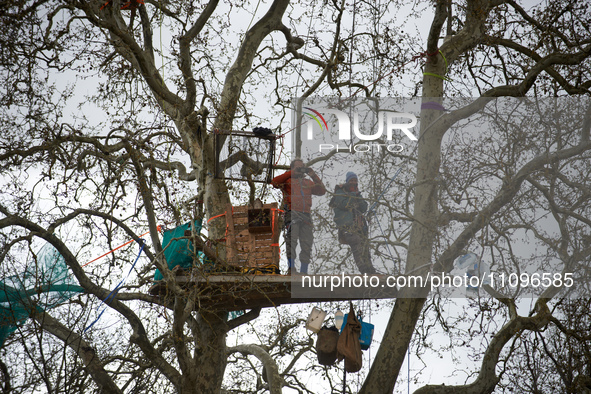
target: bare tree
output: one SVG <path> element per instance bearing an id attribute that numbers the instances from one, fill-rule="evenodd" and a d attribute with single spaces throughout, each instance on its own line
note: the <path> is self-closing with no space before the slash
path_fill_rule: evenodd
<path id="1" fill-rule="evenodd" d="M 589 96 L 591 44 L 588 5 L 583 2 L 560 1 L 526 7 L 511 0 L 434 1 L 411 10 L 405 2 L 296 4 L 283 0 L 258 5 L 228 1 L 53 1 L 12 1 L 0 6 L 1 30 L 2 131 L 0 138 L 2 271 L 4 277 L 24 271 L 41 239 L 57 249 L 85 293 L 51 311 L 35 311 L 6 346 L 29 359 L 19 371 L 4 350 L 2 372 L 5 390 L 66 392 L 85 391 L 89 383 L 95 391 L 214 393 L 242 385 L 245 374 L 231 375 L 232 382 L 223 381 L 228 363 L 245 363 L 257 371 L 264 363 L 268 382 L 252 389 L 278 392 L 285 385 L 313 392 L 302 380 L 304 370 L 278 361 L 290 358 L 281 341 L 294 339 L 292 360 L 311 350 L 309 341 L 295 332 L 289 323 L 260 343 L 244 343 L 226 347 L 228 331 L 257 318 L 257 313 L 229 322 L 226 311 L 214 308 L 196 310 L 201 294 L 181 288 L 164 261 L 157 226 L 162 223 L 173 225 L 194 219 L 189 203 L 201 201 L 205 219 L 224 213 L 227 203 L 247 199 L 239 186 L 216 178 L 216 130 L 246 129 L 285 117 L 295 104 L 286 97 L 331 93 L 342 95 L 412 95 L 421 89 L 424 100 L 453 106 L 448 113 L 432 107 L 421 110 L 418 150 L 407 158 L 415 170 L 397 183 L 401 203 L 390 202 L 389 215 L 410 229 L 394 235 L 402 273 L 450 272 L 462 249 L 480 246 L 496 266 L 526 264 L 513 251 L 516 228 L 531 232 L 546 254 L 562 261 L 561 272 L 573 272 L 589 261 L 589 161 L 591 116 L 586 101 L 568 130 L 551 124 L 546 129 L 512 124 L 493 108 L 498 97 Z M 500 303 L 490 315 L 498 324 L 487 327 L 493 338 L 479 350 L 482 356 L 478 374 L 464 386 L 425 385 L 419 392 L 492 392 L 501 380 L 495 370 L 518 334 L 525 331 L 540 332 L 557 319 L 551 306 L 559 288 L 550 288 L 540 296 L 529 316 L 517 314 L 517 294 L 494 293 Z M 360 392 L 392 393 L 415 330 L 426 321 L 428 290 L 416 294 L 404 293 L 396 301 L 381 344 Z M 118 251 L 96 264 L 85 266 L 98 248 L 110 249 L 149 230 L 150 236 L 134 275 L 107 307 L 118 330 L 84 330 L 96 317 L 95 309 L 136 260 L 137 247 Z M 475 140 L 462 139 L 454 129 L 484 112 L 499 124 Z M 396 13 L 432 15 L 426 42 L 400 28 Z M 170 303 L 147 295 L 154 267 L 164 274 Z M 547 234 L 536 216 L 526 216 L 537 210 L 547 211 L 560 231 Z M 212 240 L 223 238 L 225 228 L 213 221 L 208 234 Z M 422 75 L 412 69 L 413 56 L 425 63 Z M 256 168 L 241 151 L 233 159 Z M 265 116 L 253 109 L 264 99 Z M 444 101 L 462 95 L 475 100 Z M 277 126 L 277 134 L 289 131 Z"/>

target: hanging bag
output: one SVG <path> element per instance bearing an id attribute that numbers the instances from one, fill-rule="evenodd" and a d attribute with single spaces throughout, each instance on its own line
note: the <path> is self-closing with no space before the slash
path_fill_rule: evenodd
<path id="1" fill-rule="evenodd" d="M 339 338 L 339 331 L 333 326 L 329 327 L 323 326 L 318 333 L 316 344 L 316 348 L 318 359 L 319 364 L 329 366 L 333 365 L 336 361 L 337 357 L 337 345 Z"/>
<path id="2" fill-rule="evenodd" d="M 361 329 L 359 339 L 361 346 L 361 350 L 368 350 L 372 342 L 374 331 L 374 325 L 368 322 L 364 322 L 358 313 L 357 318 L 361 325 Z M 349 314 L 345 314 L 343 319 L 347 320 Z M 343 327 L 341 331 L 345 328 Z"/>
<path id="3" fill-rule="evenodd" d="M 374 331 L 374 325 L 370 323 L 362 321 L 361 317 L 358 316 L 361 326 L 360 341 L 360 345 L 362 350 L 368 350 L 372 342 Z"/>
<path id="4" fill-rule="evenodd" d="M 358 372 L 362 366 L 362 353 L 359 338 L 361 330 L 361 325 L 355 314 L 352 303 L 350 303 L 350 310 L 347 317 L 346 323 L 339 338 L 337 346 L 337 357 L 339 361 L 345 359 L 345 371 L 350 372 Z"/>

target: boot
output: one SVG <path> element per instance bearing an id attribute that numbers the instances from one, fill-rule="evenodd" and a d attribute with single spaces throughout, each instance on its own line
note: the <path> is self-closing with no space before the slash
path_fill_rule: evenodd
<path id="1" fill-rule="evenodd" d="M 289 276 L 293 275 L 292 274 L 292 267 L 294 266 L 293 263 L 293 259 L 288 259 L 288 267 L 286 275 Z"/>
<path id="2" fill-rule="evenodd" d="M 309 264 L 301 263 L 301 273 L 303 274 L 307 274 L 308 272 L 308 270 Z"/>

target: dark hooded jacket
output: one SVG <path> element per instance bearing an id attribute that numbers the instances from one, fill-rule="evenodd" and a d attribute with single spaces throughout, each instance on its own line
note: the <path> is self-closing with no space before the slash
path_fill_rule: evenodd
<path id="1" fill-rule="evenodd" d="M 361 229 L 365 234 L 367 230 L 367 225 L 363 214 L 368 210 L 368 204 L 359 191 L 351 192 L 347 191 L 344 184 L 335 186 L 334 195 L 330 201 L 330 205 L 334 211 L 334 220 L 338 228 L 342 228 L 346 230 L 357 230 Z"/>

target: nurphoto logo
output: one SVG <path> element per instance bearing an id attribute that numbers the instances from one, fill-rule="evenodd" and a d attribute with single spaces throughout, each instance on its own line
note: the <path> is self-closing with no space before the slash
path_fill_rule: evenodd
<path id="1" fill-rule="evenodd" d="M 306 123 L 306 128 L 302 135 L 303 140 L 314 141 L 316 133 L 327 134 L 331 135 L 335 133 L 334 128 L 329 128 L 329 124 L 336 124 L 337 128 L 336 135 L 343 144 L 333 143 L 319 143 L 318 148 L 319 153 L 335 150 L 339 152 L 365 152 L 385 150 L 392 153 L 398 153 L 404 150 L 404 145 L 397 143 L 392 143 L 393 137 L 399 134 L 412 141 L 418 141 L 413 129 L 417 124 L 417 119 L 415 115 L 405 112 L 398 112 L 383 110 L 370 114 L 373 122 L 360 121 L 360 110 L 351 110 L 349 114 L 344 111 L 332 108 L 318 107 L 304 107 L 302 113 L 309 118 Z M 351 144 L 353 137 L 363 142 L 368 141 L 373 143 L 363 143 Z M 353 119 L 352 124 L 350 119 L 351 115 Z M 367 119 L 366 115 L 361 119 Z"/>

